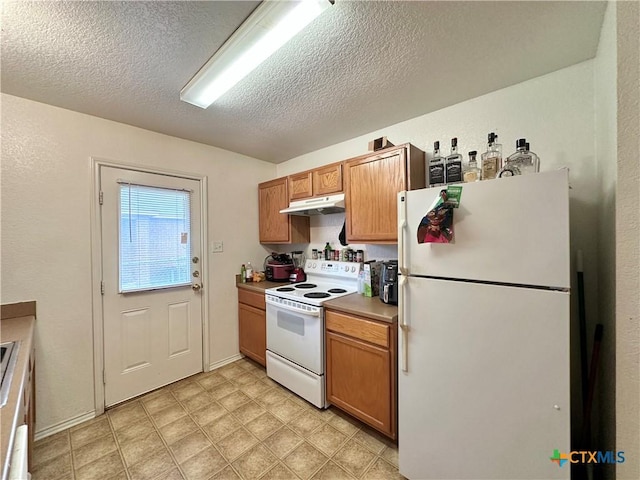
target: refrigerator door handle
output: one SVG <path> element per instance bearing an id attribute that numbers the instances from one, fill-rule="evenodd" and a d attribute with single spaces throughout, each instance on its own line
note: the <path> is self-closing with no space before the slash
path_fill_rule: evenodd
<path id="1" fill-rule="evenodd" d="M 407 281 L 407 276 L 401 274 L 398 278 L 398 323 L 400 328 L 402 353 L 401 360 L 401 368 L 402 372 L 408 372 L 408 351 L 407 353 L 408 341 L 409 327 L 405 320 L 404 309 L 404 288 Z"/>
<path id="2" fill-rule="evenodd" d="M 398 193 L 398 230 L 397 234 L 398 240 L 398 267 L 399 273 L 406 276 L 408 273 L 404 263 L 404 231 L 407 224 L 406 217 L 406 191 L 402 191 Z"/>

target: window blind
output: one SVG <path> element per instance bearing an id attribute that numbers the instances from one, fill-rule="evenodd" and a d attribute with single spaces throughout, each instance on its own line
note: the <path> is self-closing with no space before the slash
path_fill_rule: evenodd
<path id="1" fill-rule="evenodd" d="M 191 233 L 191 192 L 160 187 L 137 185 L 120 181 L 119 224 L 119 292 L 124 293 L 190 285 Z"/>

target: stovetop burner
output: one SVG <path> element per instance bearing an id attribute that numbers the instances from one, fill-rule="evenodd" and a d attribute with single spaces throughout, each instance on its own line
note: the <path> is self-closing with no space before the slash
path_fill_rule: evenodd
<path id="1" fill-rule="evenodd" d="M 317 299 L 326 298 L 332 296 L 328 293 L 324 292 L 312 292 L 304 294 L 304 297 Z"/>
<path id="2" fill-rule="evenodd" d="M 298 283 L 277 285 L 266 290 L 267 300 L 273 304 L 278 303 L 292 306 L 294 301 L 320 308 L 325 302 L 357 292 L 357 281 L 361 264 L 354 263 L 313 260 L 307 260 L 304 269 L 307 276 L 305 280 Z"/>

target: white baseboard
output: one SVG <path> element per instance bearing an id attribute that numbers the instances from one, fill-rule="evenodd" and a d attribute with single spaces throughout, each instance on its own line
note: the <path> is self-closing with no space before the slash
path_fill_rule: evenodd
<path id="1" fill-rule="evenodd" d="M 77 425 L 84 422 L 92 419 L 96 417 L 96 413 L 94 409 L 94 411 L 88 412 L 58 423 L 54 425 L 35 432 L 34 439 L 36 441 L 42 439 L 69 428 Z"/>
<path id="2" fill-rule="evenodd" d="M 216 362 L 209 365 L 209 370 L 212 371 L 216 369 L 220 368 L 228 364 L 236 361 L 245 357 L 243 355 L 239 353 Z"/>

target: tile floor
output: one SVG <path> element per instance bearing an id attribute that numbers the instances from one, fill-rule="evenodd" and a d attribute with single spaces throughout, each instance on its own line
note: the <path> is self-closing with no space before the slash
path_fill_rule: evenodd
<path id="1" fill-rule="evenodd" d="M 247 359 L 243 359 L 211 372 L 198 374 L 121 405 L 94 419 L 36 442 L 32 468 L 32 480 L 93 479 L 169 480 L 178 479 L 200 480 L 217 479 L 402 479 L 397 470 L 397 447 L 385 438 L 334 408 L 319 410 L 268 378 L 263 368 Z"/>

